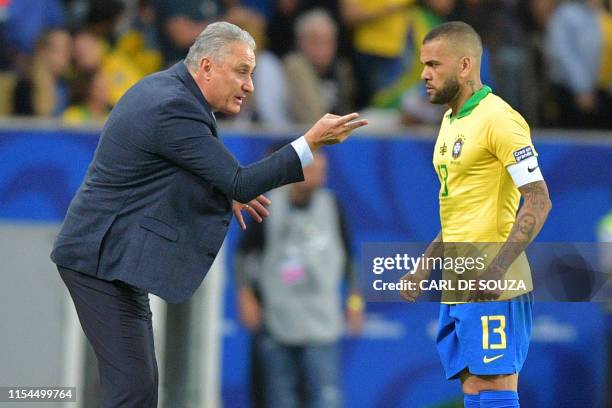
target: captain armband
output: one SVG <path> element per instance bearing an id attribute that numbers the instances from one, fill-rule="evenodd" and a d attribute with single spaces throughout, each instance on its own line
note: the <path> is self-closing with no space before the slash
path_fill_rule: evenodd
<path id="1" fill-rule="evenodd" d="M 518 163 L 507 166 L 507 169 L 515 184 L 518 187 L 534 182 L 543 180 L 543 179 L 536 156 L 532 156 L 518 162 Z"/>

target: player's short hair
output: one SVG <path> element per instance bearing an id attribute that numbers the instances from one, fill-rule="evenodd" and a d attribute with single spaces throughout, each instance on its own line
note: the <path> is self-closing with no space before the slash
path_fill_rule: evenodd
<path id="1" fill-rule="evenodd" d="M 453 42 L 455 44 L 463 47 L 467 47 L 476 51 L 478 55 L 482 55 L 482 41 L 480 36 L 472 26 L 466 23 L 459 21 L 450 21 L 442 24 L 432 29 L 423 39 L 423 44 L 425 44 L 436 39 L 443 38 Z"/>
<path id="2" fill-rule="evenodd" d="M 197 70 L 202 58 L 209 57 L 217 62 L 221 61 L 227 52 L 228 45 L 237 42 L 245 43 L 251 50 L 255 51 L 256 47 L 255 40 L 248 32 L 233 24 L 225 22 L 215 22 L 207 26 L 198 36 L 193 44 L 190 48 L 185 60 L 188 67 L 192 70 Z"/>
<path id="3" fill-rule="evenodd" d="M 318 8 L 307 12 L 301 15 L 297 20 L 295 24 L 295 32 L 297 38 L 302 38 L 309 34 L 312 30 L 317 28 L 316 24 L 321 23 L 326 24 L 330 26 L 337 32 L 337 27 L 335 22 L 331 16 L 329 12 L 322 8 Z"/>

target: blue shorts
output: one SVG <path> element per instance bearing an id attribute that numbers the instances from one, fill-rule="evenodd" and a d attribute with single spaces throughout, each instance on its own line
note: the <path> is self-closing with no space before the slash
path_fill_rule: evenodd
<path id="1" fill-rule="evenodd" d="M 533 295 L 528 293 L 508 301 L 455 304 L 441 304 L 437 340 L 437 348 L 448 380 L 455 378 L 466 368 L 473 374 L 480 375 L 512 374 L 520 371 L 526 358 L 530 340 L 532 324 Z"/>

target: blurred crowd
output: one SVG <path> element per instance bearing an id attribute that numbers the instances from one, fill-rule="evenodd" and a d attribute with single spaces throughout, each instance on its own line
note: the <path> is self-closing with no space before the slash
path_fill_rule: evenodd
<path id="1" fill-rule="evenodd" d="M 254 78 L 256 93 L 233 121 L 246 126 L 254 124 L 275 128 L 311 123 L 327 112 L 342 114 L 363 109 L 390 114 L 399 125 L 438 124 L 443 107 L 429 105 L 421 82 L 419 54 L 423 37 L 433 27 L 447 20 L 462 20 L 474 26 L 484 40 L 483 80 L 524 116 L 533 127 L 612 129 L 612 20 L 610 0 L 4 0 L 0 2 L 0 115 L 22 115 L 60 118 L 71 125 L 103 120 L 124 92 L 142 77 L 182 60 L 194 38 L 211 22 L 224 19 L 248 30 L 257 41 L 257 67 Z"/>

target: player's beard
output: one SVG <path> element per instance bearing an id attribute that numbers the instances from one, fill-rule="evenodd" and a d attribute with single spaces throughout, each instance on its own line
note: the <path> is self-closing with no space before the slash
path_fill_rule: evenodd
<path id="1" fill-rule="evenodd" d="M 431 99 L 431 103 L 435 104 L 446 105 L 450 103 L 457 96 L 460 91 L 460 85 L 456 77 L 452 77 L 447 79 L 444 83 L 442 87 L 438 92 L 434 93 Z"/>

